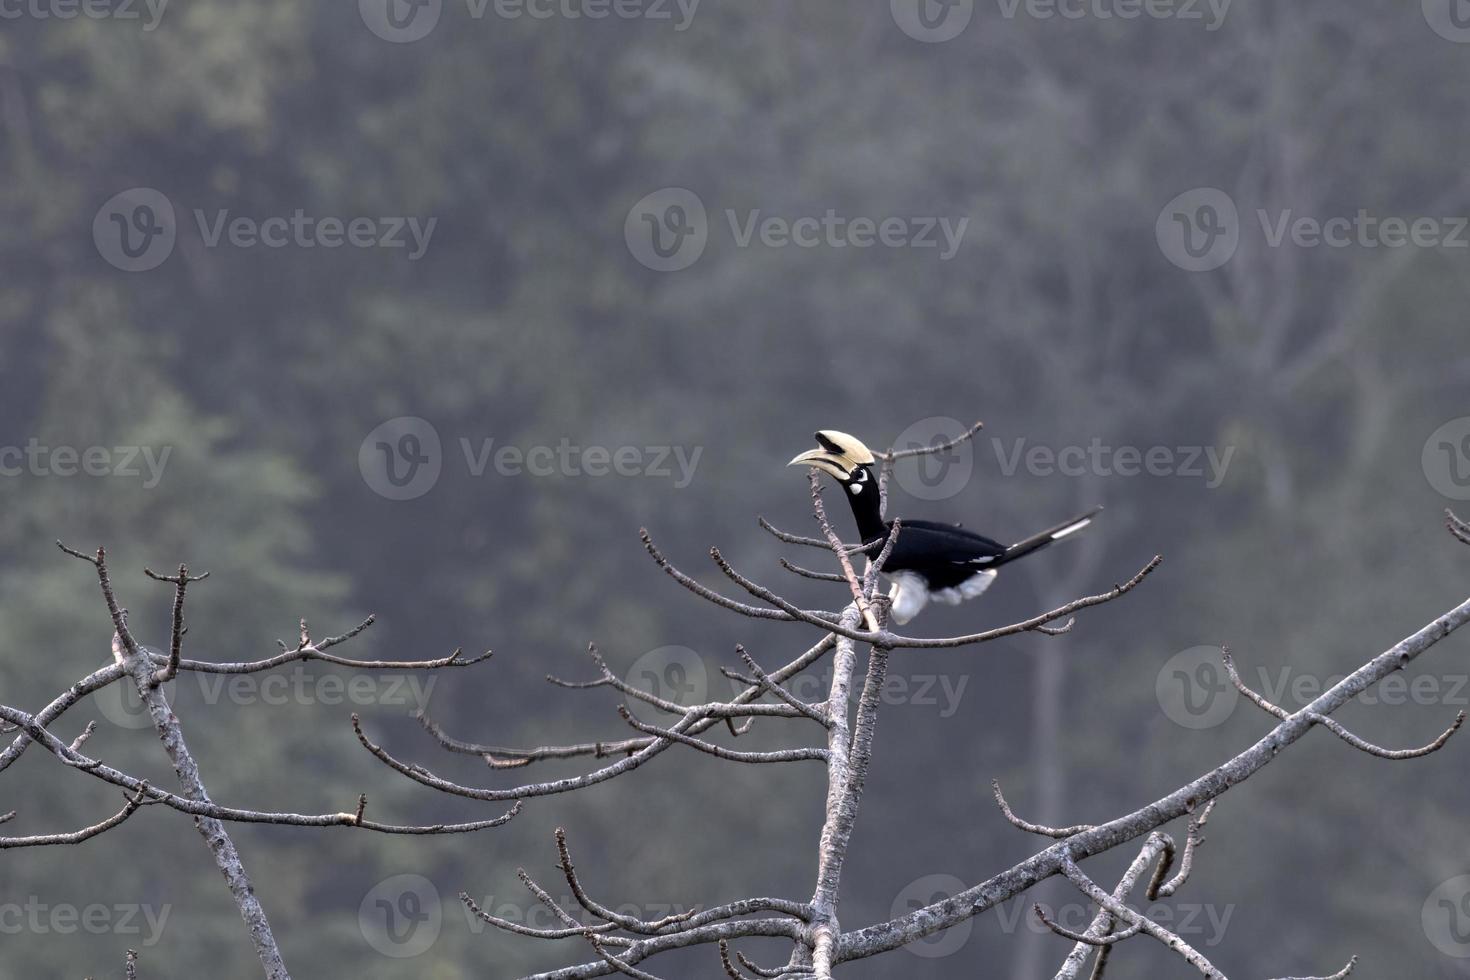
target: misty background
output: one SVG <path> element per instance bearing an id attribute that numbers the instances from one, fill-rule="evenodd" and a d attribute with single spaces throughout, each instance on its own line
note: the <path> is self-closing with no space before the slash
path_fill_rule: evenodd
<path id="1" fill-rule="evenodd" d="M 31 712 L 108 659 L 111 627 L 91 570 L 54 547 L 106 548 L 138 637 L 166 649 L 171 591 L 141 574 L 186 562 L 212 577 L 191 590 L 186 656 L 217 661 L 265 658 L 307 618 L 320 637 L 378 618 L 342 655 L 413 660 L 494 648 L 492 660 L 461 671 L 378 676 L 311 663 L 236 688 L 182 675 L 171 695 L 215 801 L 260 809 L 349 812 L 362 791 L 376 819 L 405 823 L 482 819 L 503 811 L 416 786 L 370 758 L 351 733 L 350 712 L 392 753 L 472 785 L 514 786 L 524 775 L 442 752 L 410 717 L 423 704 L 453 737 L 512 746 L 628 737 L 614 691 L 560 691 L 542 678 L 592 679 L 588 641 L 633 679 L 720 694 L 738 641 L 770 670 L 817 641 L 814 629 L 741 619 L 679 590 L 642 551 L 642 525 L 681 568 L 727 590 L 706 549 L 807 607 L 837 608 L 846 590 L 781 571 L 778 556 L 827 568 L 831 559 L 775 541 L 755 519 L 812 534 L 805 472 L 784 467 L 820 427 L 851 431 L 874 447 L 923 443 L 984 419 L 972 444 L 894 480 L 889 515 L 935 517 L 1012 541 L 1098 503 L 1107 510 L 1085 534 L 1014 567 L 980 602 L 929 609 L 908 629 L 934 637 L 998 626 L 1125 580 L 1157 552 L 1166 560 L 1145 585 L 1054 639 L 1029 633 L 971 649 L 898 652 L 838 911 L 850 930 L 980 882 L 1041 848 L 995 810 L 992 777 L 1027 820 L 1097 823 L 1143 805 L 1251 744 L 1271 719 L 1218 687 L 1214 650 L 1227 643 L 1250 681 L 1292 709 L 1470 592 L 1470 558 L 1444 534 L 1442 509 L 1470 499 L 1470 351 L 1465 342 L 1470 201 L 1470 13 L 1456 0 L 1420 4 L 997 2 L 531 4 L 176 0 L 162 8 L 29 0 L 0 5 L 0 697 Z M 817 765 L 741 766 L 673 749 L 637 771 L 580 793 L 532 800 L 508 826 L 461 837 L 393 838 L 342 829 L 229 826 L 297 977 L 504 978 L 590 959 L 586 943 L 511 937 L 468 919 L 455 896 L 547 926 L 514 870 L 559 884 L 552 828 L 565 825 L 583 880 L 597 899 L 650 917 L 752 895 L 810 896 L 826 781 Z M 1470 836 L 1465 743 L 1405 764 L 1374 760 L 1319 732 L 1221 800 L 1171 924 L 1232 977 L 1329 974 L 1356 952 L 1369 979 L 1470 977 Z M 119 977 L 130 946 L 146 979 L 258 976 L 248 935 L 187 817 L 157 806 L 79 847 L 12 850 L 0 857 L 0 977 Z M 1070 945 L 1037 929 L 1028 907 L 1042 900 L 1079 929 L 1087 906 L 1055 880 L 949 933 L 839 971 L 854 978 L 1050 977 Z M 1428 742 L 1470 701 L 1466 641 L 1453 637 L 1416 665 L 1408 686 L 1342 712 L 1353 731 L 1394 748 Z M 117 810 L 119 794 L 34 748 L 0 778 L 7 835 L 75 829 Z M 98 720 L 88 751 L 163 786 L 175 781 L 135 706 L 88 701 L 56 724 L 65 739 Z M 1113 951 L 1116 980 L 1189 975 L 1164 948 L 1139 941 Z M 668 978 L 721 975 L 711 947 L 643 963 Z M 804 744 L 812 726 L 762 719 L 740 748 Z M 739 943 L 760 964 L 785 962 L 788 943 Z M 1096 858 L 1098 880 L 1120 873 L 1132 850 Z M 584 762 L 537 767 L 531 779 L 588 771 Z"/>

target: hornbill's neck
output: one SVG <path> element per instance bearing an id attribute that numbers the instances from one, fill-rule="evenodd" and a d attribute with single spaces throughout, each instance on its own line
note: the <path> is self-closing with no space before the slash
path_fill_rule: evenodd
<path id="1" fill-rule="evenodd" d="M 854 471 L 851 477 L 842 483 L 855 519 L 861 542 L 865 543 L 885 538 L 889 529 L 881 514 L 881 505 L 877 482 L 869 466 L 861 466 Z"/>

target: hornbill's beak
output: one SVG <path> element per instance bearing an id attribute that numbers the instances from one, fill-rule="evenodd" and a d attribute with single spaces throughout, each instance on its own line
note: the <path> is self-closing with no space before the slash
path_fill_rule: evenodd
<path id="1" fill-rule="evenodd" d="M 805 465 L 817 468 L 841 480 L 850 479 L 855 471 L 861 466 L 874 464 L 875 460 L 871 452 L 861 441 L 850 435 L 836 430 L 823 430 L 816 433 L 815 437 L 821 448 L 810 450 L 795 457 L 788 465 Z"/>

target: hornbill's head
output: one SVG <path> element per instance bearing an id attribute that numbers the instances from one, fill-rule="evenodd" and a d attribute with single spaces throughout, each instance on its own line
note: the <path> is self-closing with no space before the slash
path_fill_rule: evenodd
<path id="1" fill-rule="evenodd" d="M 872 466 L 875 462 L 874 456 L 862 442 L 853 436 L 836 430 L 822 430 L 814 434 L 820 447 L 803 453 L 794 458 L 788 465 L 803 465 L 817 468 L 839 480 L 853 493 L 872 480 Z"/>

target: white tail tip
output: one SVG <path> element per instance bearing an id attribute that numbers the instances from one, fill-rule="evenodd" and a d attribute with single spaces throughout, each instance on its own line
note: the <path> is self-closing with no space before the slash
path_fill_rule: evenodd
<path id="1" fill-rule="evenodd" d="M 1052 541 L 1058 540 L 1079 530 L 1091 524 L 1092 518 L 1088 517 L 1078 521 L 1062 529 L 1055 532 L 1050 536 Z"/>

